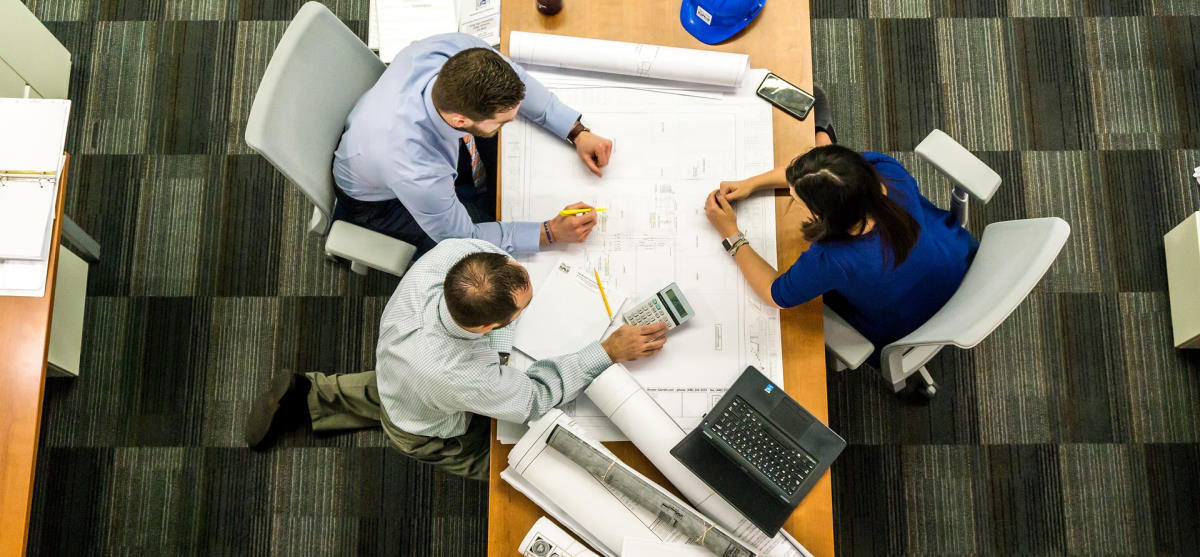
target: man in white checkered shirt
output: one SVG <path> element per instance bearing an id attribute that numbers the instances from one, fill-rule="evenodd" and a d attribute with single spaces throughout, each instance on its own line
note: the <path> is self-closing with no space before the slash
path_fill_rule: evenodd
<path id="1" fill-rule="evenodd" d="M 377 371 L 331 375 L 317 373 L 276 375 L 248 414 L 245 439 L 252 448 L 266 448 L 279 431 L 311 421 L 314 432 L 380 426 L 398 451 L 454 474 L 484 481 L 488 476 L 489 422 L 484 416 L 520 423 L 542 416 L 551 409 L 578 396 L 593 379 L 612 364 L 653 355 L 663 347 L 667 326 L 662 323 L 640 327 L 624 325 L 603 342 L 593 342 L 576 352 L 535 362 L 524 373 L 505 364 L 512 345 L 513 323 L 534 295 L 527 272 L 501 249 L 480 239 L 447 239 L 411 266 L 384 310 L 376 354 Z"/>

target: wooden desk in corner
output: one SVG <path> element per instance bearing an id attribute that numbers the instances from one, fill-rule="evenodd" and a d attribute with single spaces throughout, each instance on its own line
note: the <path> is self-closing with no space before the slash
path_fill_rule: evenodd
<path id="1" fill-rule="evenodd" d="M 716 46 L 704 45 L 687 33 L 679 23 L 679 0 L 609 0 L 602 2 L 569 1 L 557 16 L 539 15 L 532 0 L 509 0 L 502 4 L 501 29 L 502 50 L 507 53 L 509 32 L 518 30 L 749 54 L 752 68 L 767 68 L 806 90 L 812 90 L 809 0 L 770 0 L 756 20 L 734 38 Z M 828 422 L 828 409 L 821 300 L 781 312 L 785 390 L 822 421 Z M 493 428 L 489 493 L 488 557 L 511 557 L 525 533 L 544 512 L 498 477 L 507 464 L 507 456 L 512 446 L 497 442 Z M 784 527 L 817 557 L 834 556 L 831 478 L 827 473 L 800 505 Z M 811 117 L 801 123 L 776 108 L 773 116 L 775 165 L 785 164 L 814 145 L 815 136 Z M 777 196 L 777 253 L 781 268 L 789 266 L 808 246 L 801 238 L 798 220 L 785 214 L 788 197 Z M 630 442 L 605 443 L 616 455 L 639 471 L 667 486 L 666 481 Z"/>
<path id="2" fill-rule="evenodd" d="M 55 280 L 62 227 L 68 164 L 64 163 L 64 169 L 60 176 L 45 292 L 41 298 L 0 296 L 0 381 L 4 386 L 0 391 L 0 557 L 17 557 L 25 555 L 31 509 L 44 387 L 54 298 Z"/>

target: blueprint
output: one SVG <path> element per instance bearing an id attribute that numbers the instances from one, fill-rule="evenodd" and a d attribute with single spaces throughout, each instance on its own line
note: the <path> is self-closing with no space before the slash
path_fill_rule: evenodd
<path id="1" fill-rule="evenodd" d="M 747 365 L 753 365 L 778 384 L 783 384 L 778 310 L 763 304 L 745 282 L 704 215 L 704 198 L 724 180 L 741 179 L 769 170 L 774 164 L 770 106 L 752 95 L 763 70 L 751 70 L 740 90 L 699 94 L 663 86 L 641 88 L 624 78 L 565 77 L 558 71 L 529 70 L 565 103 L 582 112 L 589 127 L 614 142 L 612 157 L 601 179 L 588 172 L 570 145 L 522 118 L 506 126 L 501 136 L 502 218 L 509 221 L 543 221 L 576 200 L 607 208 L 586 243 L 560 245 L 520 259 L 534 277 L 545 276 L 559 259 L 587 260 L 605 284 L 640 301 L 675 281 L 695 309 L 695 318 L 670 333 L 663 351 L 654 357 L 625 364 L 649 393 L 684 430 L 694 427 Z M 738 223 L 758 253 L 775 266 L 775 207 L 773 197 L 763 196 L 737 203 Z M 625 439 L 591 402 L 583 398 L 563 408 L 600 441 Z"/>

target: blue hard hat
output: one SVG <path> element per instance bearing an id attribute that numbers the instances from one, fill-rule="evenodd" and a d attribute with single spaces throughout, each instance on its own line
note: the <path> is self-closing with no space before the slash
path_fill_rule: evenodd
<path id="1" fill-rule="evenodd" d="M 682 0 L 680 17 L 683 28 L 703 43 L 714 44 L 724 41 L 740 31 L 758 16 L 764 5 L 766 0 Z"/>

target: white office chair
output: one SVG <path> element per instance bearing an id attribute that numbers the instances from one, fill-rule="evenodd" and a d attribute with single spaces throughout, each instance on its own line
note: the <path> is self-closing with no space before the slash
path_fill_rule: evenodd
<path id="1" fill-rule="evenodd" d="M 945 305 L 924 324 L 908 335 L 884 347 L 881 354 L 881 371 L 896 392 L 903 390 L 915 374 L 914 391 L 931 399 L 936 393 L 936 384 L 924 366 L 944 345 L 972 348 L 999 326 L 1026 297 L 1053 263 L 1070 233 L 1070 227 L 1063 219 L 1052 217 L 992 223 L 984 230 L 979 249 L 961 284 Z M 966 193 L 987 202 L 1000 184 L 1000 177 L 981 161 L 940 130 L 934 130 L 917 148 L 917 152 L 956 183 L 952 210 L 964 223 L 966 218 Z M 833 311 L 824 307 L 825 345 L 834 357 L 839 369 L 857 369 L 874 351 L 874 345 Z"/>
<path id="2" fill-rule="evenodd" d="M 332 161 L 349 113 L 360 96 L 374 84 L 385 69 L 384 65 L 335 15 L 319 2 L 308 2 L 299 11 L 285 32 L 270 61 L 255 97 L 245 135 L 248 145 L 263 156 L 301 190 L 314 206 L 308 229 L 310 233 L 327 236 L 324 248 L 327 256 L 349 260 L 352 271 L 364 275 L 369 267 L 401 277 L 407 269 L 416 248 L 410 244 L 344 221 L 331 222 L 335 201 Z"/>

